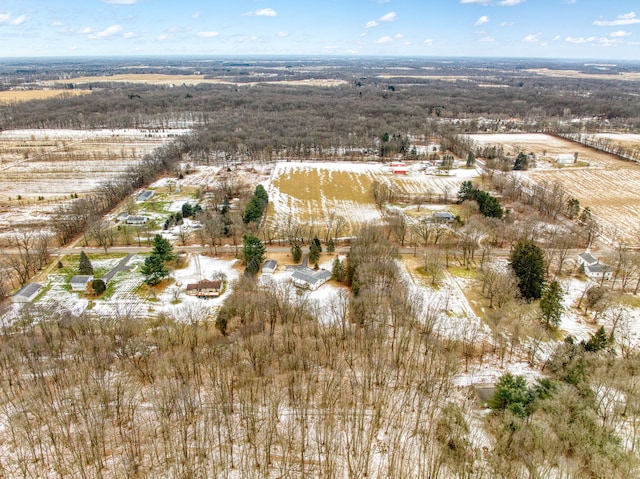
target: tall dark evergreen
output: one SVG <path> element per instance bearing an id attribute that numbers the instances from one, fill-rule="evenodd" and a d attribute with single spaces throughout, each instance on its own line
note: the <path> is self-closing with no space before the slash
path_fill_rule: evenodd
<path id="1" fill-rule="evenodd" d="M 544 284 L 544 254 L 542 250 L 530 240 L 524 239 L 520 239 L 512 249 L 510 255 L 510 265 L 517 279 L 519 289 L 523 298 L 529 301 L 541 298 Z"/>
<path id="2" fill-rule="evenodd" d="M 94 275 L 94 270 L 92 264 L 90 260 L 83 250 L 82 252 L 81 250 L 79 258 L 79 266 L 78 271 L 80 275 Z"/>
<path id="3" fill-rule="evenodd" d="M 564 312 L 564 308 L 562 304 L 563 293 L 560 284 L 556 281 L 552 281 L 548 286 L 544 288 L 540 301 L 540 307 L 543 318 L 547 326 L 555 328 L 559 326 L 562 314 Z"/>

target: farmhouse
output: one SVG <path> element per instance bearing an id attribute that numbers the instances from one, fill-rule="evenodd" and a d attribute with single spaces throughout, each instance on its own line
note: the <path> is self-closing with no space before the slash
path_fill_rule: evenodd
<path id="1" fill-rule="evenodd" d="M 142 202 L 147 201 L 153 196 L 155 192 L 152 190 L 145 190 L 138 195 L 136 201 L 138 202 Z"/>
<path id="2" fill-rule="evenodd" d="M 455 218 L 453 214 L 451 212 L 447 211 L 437 211 L 432 214 L 432 218 L 434 222 L 449 223 L 453 222 Z"/>
<path id="3" fill-rule="evenodd" d="M 70 283 L 72 291 L 85 291 L 89 282 L 93 280 L 93 275 L 76 275 L 71 278 Z"/>
<path id="4" fill-rule="evenodd" d="M 589 278 L 610 280 L 612 276 L 612 268 L 606 264 L 600 263 L 598 259 L 587 250 L 583 253 L 579 254 L 577 259 L 577 263 L 584 271 Z"/>
<path id="5" fill-rule="evenodd" d="M 222 291 L 222 280 L 208 280 L 204 279 L 197 283 L 188 284 L 186 289 L 186 293 L 191 296 L 195 296 L 199 298 L 219 297 Z"/>
<path id="6" fill-rule="evenodd" d="M 573 154 L 558 154 L 555 159 L 556 163 L 561 164 L 573 164 L 577 162 L 578 157 L 578 153 L 577 152 Z"/>
<path id="7" fill-rule="evenodd" d="M 30 283 L 22 288 L 12 296 L 11 301 L 14 303 L 29 303 L 33 301 L 37 297 L 39 293 L 42 288 L 42 285 L 37 283 Z"/>
<path id="8" fill-rule="evenodd" d="M 149 218 L 144 216 L 128 216 L 125 222 L 128 225 L 143 225 L 147 222 Z"/>
<path id="9" fill-rule="evenodd" d="M 128 220 L 129 214 L 127 213 L 120 213 L 116 218 L 115 222 L 126 222 L 127 218 Z"/>
<path id="10" fill-rule="evenodd" d="M 262 273 L 265 274 L 272 274 L 276 271 L 277 267 L 277 261 L 275 260 L 268 260 L 263 264 L 262 269 Z"/>
<path id="11" fill-rule="evenodd" d="M 298 268 L 291 276 L 292 281 L 295 286 L 302 289 L 308 289 L 314 291 L 331 278 L 331 272 L 323 269 L 315 271 L 309 268 Z"/>

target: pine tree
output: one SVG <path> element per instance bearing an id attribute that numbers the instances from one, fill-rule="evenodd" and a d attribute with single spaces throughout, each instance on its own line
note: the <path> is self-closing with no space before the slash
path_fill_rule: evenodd
<path id="1" fill-rule="evenodd" d="M 344 278 L 344 266 L 342 261 L 340 261 L 339 257 L 336 257 L 333 262 L 332 269 L 332 278 L 339 282 L 342 282 Z"/>
<path id="2" fill-rule="evenodd" d="M 243 260 L 248 270 L 252 262 L 251 268 L 255 268 L 256 262 L 257 264 L 256 274 L 265 257 L 266 249 L 261 240 L 252 234 L 245 234 L 243 237 L 243 248 L 242 252 L 243 256 Z"/>
<path id="3" fill-rule="evenodd" d="M 518 281 L 518 286 L 522 296 L 525 300 L 530 301 L 541 297 L 544 283 L 544 254 L 540 248 L 534 244 L 532 240 L 520 239 L 511 250 L 510 259 L 510 265 L 516 276 Z"/>
<path id="4" fill-rule="evenodd" d="M 327 252 L 332 253 L 335 251 L 335 243 L 333 239 L 331 237 L 327 242 Z"/>
<path id="5" fill-rule="evenodd" d="M 94 275 L 94 270 L 92 265 L 87 255 L 81 250 L 79 260 L 79 274 L 84 275 Z"/>
<path id="6" fill-rule="evenodd" d="M 174 260 L 175 256 L 173 252 L 173 247 L 169 241 L 158 234 L 154 236 L 153 243 L 152 255 L 160 257 L 163 262 Z"/>
<path id="7" fill-rule="evenodd" d="M 540 301 L 540 308 L 547 327 L 557 328 L 559 326 L 562 314 L 564 310 L 562 303 L 563 294 L 560 285 L 557 281 L 552 281 L 543 291 Z"/>
<path id="8" fill-rule="evenodd" d="M 320 256 L 321 248 L 314 242 L 312 242 L 309 248 L 309 261 L 312 263 L 317 265 Z"/>
<path id="9" fill-rule="evenodd" d="M 299 263 L 302 257 L 302 251 L 301 247 L 297 244 L 295 244 L 291 246 L 292 259 L 293 259 L 294 263 Z"/>
<path id="10" fill-rule="evenodd" d="M 145 283 L 149 285 L 154 285 L 160 283 L 164 277 L 168 276 L 169 272 L 165 267 L 161 256 L 152 253 L 151 255 L 147 257 L 141 269 L 141 273 L 145 276 Z"/>

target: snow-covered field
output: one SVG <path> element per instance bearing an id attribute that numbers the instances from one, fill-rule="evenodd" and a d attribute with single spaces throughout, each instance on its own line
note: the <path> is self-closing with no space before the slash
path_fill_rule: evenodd
<path id="1" fill-rule="evenodd" d="M 50 130 L 27 129 L 0 131 L 0 230 L 12 231 L 23 226 L 41 228 L 49 222 L 51 213 L 60 204 L 70 199 L 71 195 L 80 195 L 93 191 L 98 185 L 123 173 L 126 169 L 159 146 L 189 131 L 185 129 L 146 129 Z"/>

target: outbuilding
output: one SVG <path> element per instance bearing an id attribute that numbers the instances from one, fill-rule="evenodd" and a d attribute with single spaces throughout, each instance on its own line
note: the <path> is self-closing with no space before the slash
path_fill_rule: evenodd
<path id="1" fill-rule="evenodd" d="M 266 260 L 262 267 L 262 273 L 265 274 L 272 274 L 276 271 L 277 267 L 277 261 L 275 260 Z"/>
<path id="2" fill-rule="evenodd" d="M 558 154 L 555 159 L 556 163 L 561 164 L 573 164 L 577 162 L 578 156 L 578 152 L 571 154 Z"/>
<path id="3" fill-rule="evenodd" d="M 29 303 L 33 301 L 38 295 L 41 291 L 42 285 L 38 283 L 31 283 L 26 285 L 14 294 L 10 300 L 14 303 Z"/>
<path id="4" fill-rule="evenodd" d="M 70 283 L 72 291 L 86 291 L 88 285 L 93 279 L 93 275 L 76 275 L 71 278 Z"/>

